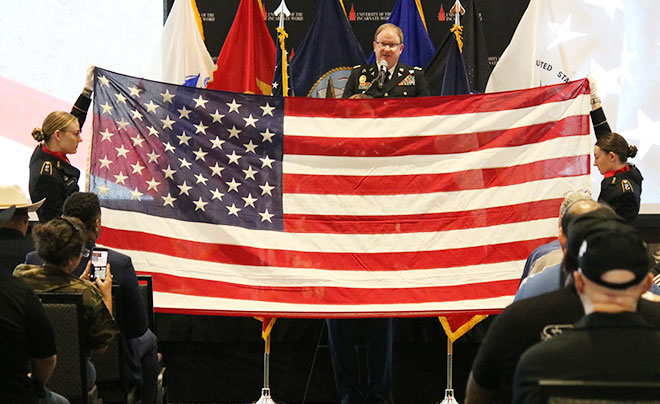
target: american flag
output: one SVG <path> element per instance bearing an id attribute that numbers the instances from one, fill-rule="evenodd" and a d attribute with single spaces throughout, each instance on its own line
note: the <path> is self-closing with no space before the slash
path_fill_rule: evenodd
<path id="1" fill-rule="evenodd" d="M 170 85 L 97 69 L 94 97 L 94 118 L 89 173 L 90 190 L 99 194 L 103 206 L 100 244 L 120 250 L 133 258 L 137 271 L 154 275 L 155 305 L 159 311 L 301 317 L 430 316 L 462 311 L 493 312 L 511 302 L 525 260 L 531 249 L 556 237 L 558 208 L 565 191 L 589 187 L 589 97 L 587 80 L 529 90 L 492 94 L 404 99 L 340 100 L 252 95 Z"/>

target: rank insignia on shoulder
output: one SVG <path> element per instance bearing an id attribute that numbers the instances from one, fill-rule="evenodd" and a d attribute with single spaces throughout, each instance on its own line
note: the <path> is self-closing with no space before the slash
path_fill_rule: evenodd
<path id="1" fill-rule="evenodd" d="M 415 70 L 422 71 L 422 68 L 416 66 L 412 68 Z"/>
<path id="2" fill-rule="evenodd" d="M 45 162 L 44 162 L 41 169 L 40 174 L 45 174 L 52 175 L 52 166 L 51 162 L 47 161 Z"/>
<path id="3" fill-rule="evenodd" d="M 632 185 L 629 180 L 625 179 L 621 181 L 622 188 L 622 192 L 633 192 L 633 188 Z"/>

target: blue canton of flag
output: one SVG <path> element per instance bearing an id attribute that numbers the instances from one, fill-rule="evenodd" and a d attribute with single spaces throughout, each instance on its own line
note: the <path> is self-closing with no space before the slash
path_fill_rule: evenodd
<path id="1" fill-rule="evenodd" d="M 282 230 L 282 153 L 283 99 L 278 97 L 247 95 L 165 84 L 123 75 L 96 68 L 93 138 L 90 156 L 90 190 L 98 194 L 103 207 L 137 212 L 188 221 L 230 225 L 248 228 Z"/>

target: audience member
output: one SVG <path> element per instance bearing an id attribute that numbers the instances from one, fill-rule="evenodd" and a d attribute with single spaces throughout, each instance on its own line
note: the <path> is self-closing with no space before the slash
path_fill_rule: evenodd
<path id="1" fill-rule="evenodd" d="M 32 231 L 39 256 L 43 261 L 44 265 L 36 265 L 22 264 L 15 269 L 14 275 L 24 280 L 35 292 L 64 293 L 78 293 L 82 295 L 87 332 L 87 342 L 90 352 L 103 352 L 114 337 L 118 332 L 112 316 L 112 298 L 111 294 L 112 276 L 110 265 L 106 267 L 106 276 L 104 280 L 98 279 L 93 284 L 89 280 L 89 264 L 80 278 L 74 276 L 70 273 L 78 266 L 85 240 L 82 223 L 77 218 L 60 217 L 43 224 L 37 224 Z M 88 360 L 88 387 L 92 388 L 95 383 L 95 370 L 92 364 Z"/>
<path id="2" fill-rule="evenodd" d="M 31 205 L 18 185 L 11 186 L 0 186 L 0 211 L 4 215 L 10 216 L 0 226 L 0 272 L 12 274 L 16 266 L 24 262 L 26 254 L 34 249 L 34 245 L 31 237 L 27 237 L 28 226 L 29 222 L 28 212 L 34 212 L 43 204 L 44 199 Z"/>
<path id="3" fill-rule="evenodd" d="M 630 223 L 634 222 L 638 214 L 640 207 L 643 177 L 639 169 L 633 164 L 627 162 L 628 157 L 635 157 L 637 153 L 637 147 L 629 144 L 621 135 L 612 132 L 606 118 L 597 93 L 595 80 L 589 76 L 592 109 L 591 117 L 597 141 L 594 147 L 594 165 L 604 177 L 601 183 L 601 188 L 598 201 L 607 203 L 625 220 Z"/>
<path id="4" fill-rule="evenodd" d="M 142 393 L 142 403 L 152 403 L 155 399 L 159 369 L 157 350 L 157 339 L 154 333 L 148 329 L 146 309 L 140 291 L 135 271 L 130 257 L 108 248 L 108 262 L 112 269 L 113 276 L 112 282 L 121 286 L 121 300 L 117 303 L 121 306 L 122 320 L 122 328 L 127 346 L 128 360 L 126 364 L 129 377 L 129 385 L 140 385 Z M 99 200 L 96 194 L 87 192 L 77 192 L 68 197 L 63 206 L 63 216 L 77 218 L 82 222 L 84 227 L 85 245 L 83 257 L 72 273 L 75 277 L 81 275 L 89 262 L 90 253 L 95 247 L 95 243 L 101 232 L 101 209 Z M 27 256 L 26 263 L 31 264 L 41 264 L 38 253 L 32 252 Z"/>
<path id="5" fill-rule="evenodd" d="M 0 272 L 0 403 L 26 403 L 69 404 L 68 400 L 61 396 L 48 390 L 45 385 L 56 365 L 56 349 L 53 331 L 42 305 L 31 289 L 20 280 L 4 272 Z"/>
<path id="6" fill-rule="evenodd" d="M 578 254 L 579 269 L 573 273 L 576 288 L 586 315 L 571 328 L 561 334 L 528 349 L 521 357 L 515 372 L 513 387 L 514 403 L 542 403 L 539 394 L 539 379 L 612 382 L 660 381 L 660 332 L 636 312 L 639 299 L 652 283 L 652 276 L 649 272 L 652 263 L 652 259 L 639 232 L 630 226 L 614 220 L 607 220 L 589 227 L 584 235 Z"/>
<path id="7" fill-rule="evenodd" d="M 72 109 L 70 113 L 59 111 L 50 112 L 44 120 L 41 128 L 35 128 L 32 132 L 33 138 L 39 142 L 30 159 L 29 191 L 32 201 L 46 198 L 46 202 L 37 211 L 40 222 L 45 222 L 60 215 L 63 203 L 67 196 L 74 192 L 78 191 L 78 181 L 81 173 L 77 168 L 71 165 L 67 155 L 77 153 L 78 143 L 82 142 L 81 129 L 84 123 L 91 100 L 94 78 L 94 67 L 90 66 L 87 71 L 85 87 Z"/>
<path id="8" fill-rule="evenodd" d="M 599 209 L 609 209 L 613 217 L 615 214 L 611 208 L 602 205 L 591 199 L 583 199 L 570 204 L 565 211 L 560 222 L 560 228 L 558 240 L 560 244 L 561 257 L 558 263 L 548 268 L 544 271 L 533 276 L 528 277 L 521 285 L 514 298 L 515 301 L 535 296 L 562 288 L 567 278 L 566 273 L 562 268 L 562 261 L 565 254 L 567 239 L 567 228 L 573 219 L 585 213 Z"/>
<path id="9" fill-rule="evenodd" d="M 560 239 L 565 236 L 562 234 L 561 221 L 567 208 L 576 201 L 583 200 L 592 200 L 591 193 L 587 190 L 578 190 L 565 193 L 564 198 L 560 206 L 559 213 L 558 229 L 559 234 L 557 238 L 551 242 L 540 246 L 533 250 L 530 254 L 525 264 L 521 278 L 521 284 L 529 276 L 533 275 L 542 271 L 547 268 L 560 263 L 563 258 L 563 254 L 561 246 Z"/>
<path id="10" fill-rule="evenodd" d="M 514 369 L 522 353 L 532 345 L 560 333 L 565 329 L 569 328 L 584 315 L 583 307 L 572 282 L 568 282 L 567 286 L 558 290 L 515 302 L 503 310 L 492 323 L 474 361 L 467 385 L 465 404 L 494 403 L 511 403 L 511 392 Z M 576 217 L 567 227 L 567 246 L 563 265 L 570 274 L 578 268 L 577 257 L 587 228 L 605 220 L 619 220 L 611 209 L 601 208 Z M 656 328 L 660 329 L 660 304 L 640 299 L 637 306 L 637 311 Z"/>

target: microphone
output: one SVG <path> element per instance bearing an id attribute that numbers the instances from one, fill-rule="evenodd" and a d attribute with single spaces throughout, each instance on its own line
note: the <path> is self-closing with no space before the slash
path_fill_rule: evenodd
<path id="1" fill-rule="evenodd" d="M 379 67 L 379 73 L 376 79 L 377 83 L 378 90 L 382 90 L 387 70 L 387 61 L 385 60 L 381 60 L 378 65 Z"/>

